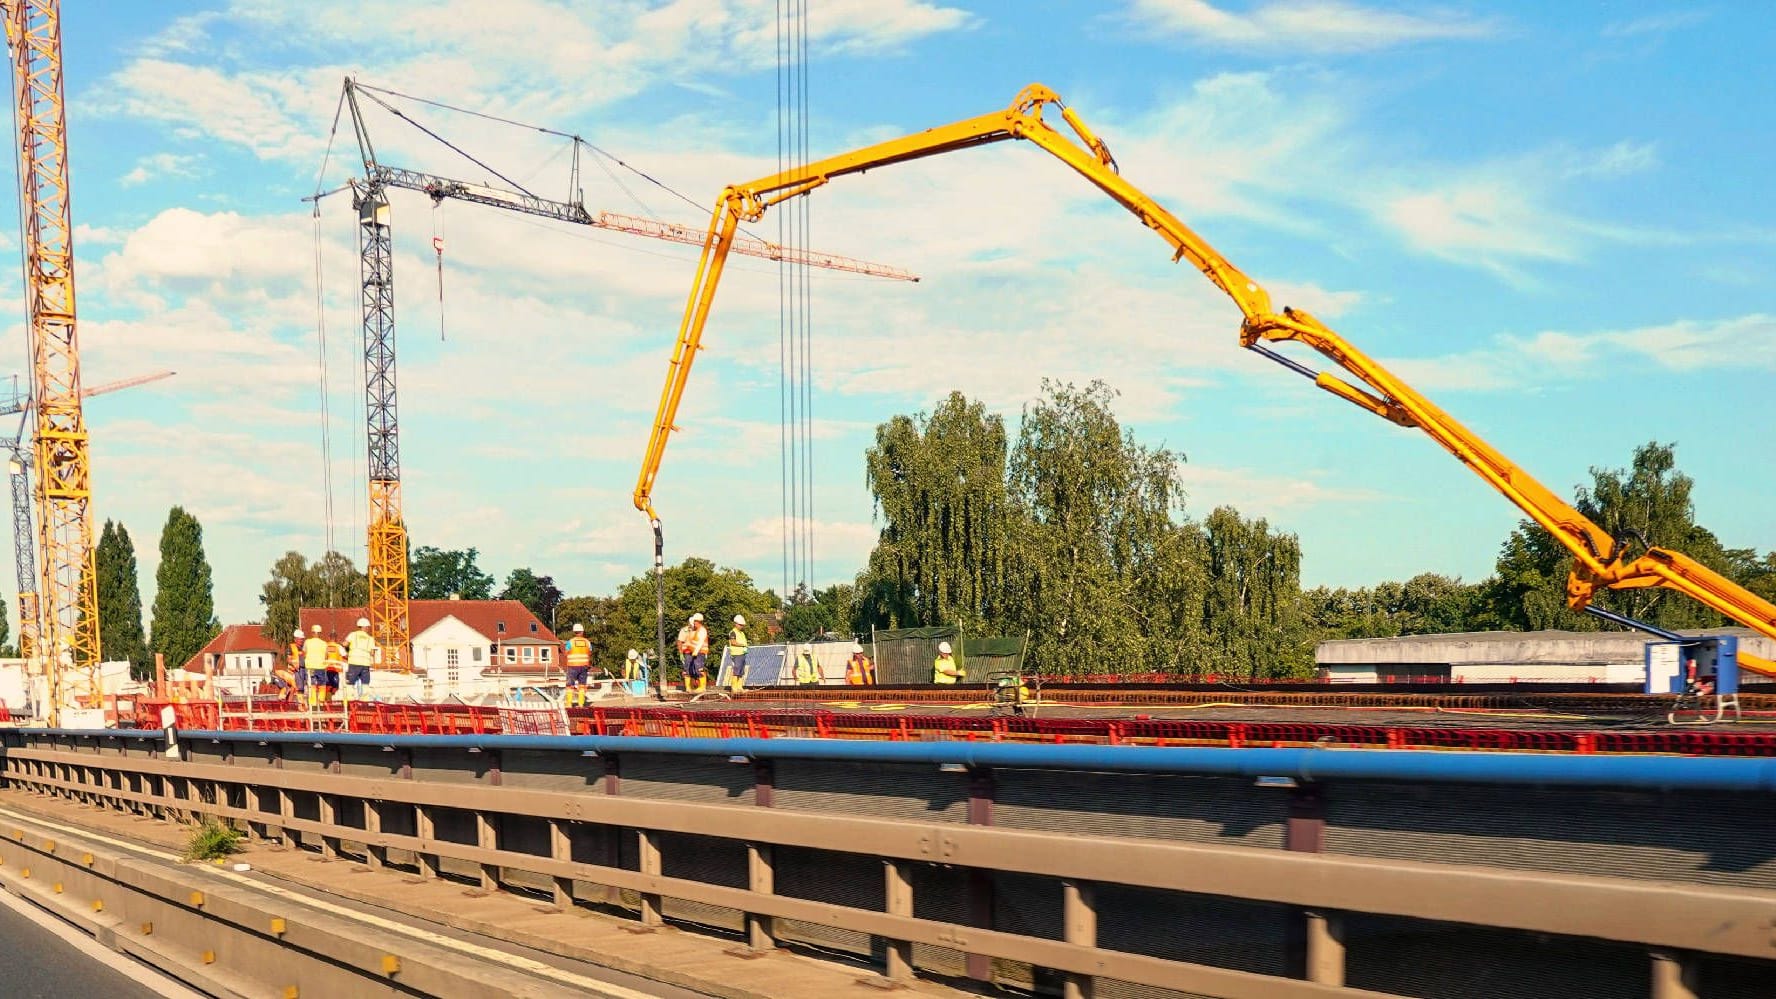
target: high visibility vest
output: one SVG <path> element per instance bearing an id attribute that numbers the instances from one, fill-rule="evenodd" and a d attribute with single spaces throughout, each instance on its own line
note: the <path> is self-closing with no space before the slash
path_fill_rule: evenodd
<path id="1" fill-rule="evenodd" d="M 738 655 L 745 654 L 749 647 L 745 631 L 739 627 L 734 627 L 727 644 L 730 655 Z"/>
<path id="2" fill-rule="evenodd" d="M 303 643 L 298 641 L 291 641 L 288 653 L 288 665 L 292 670 L 304 668 L 303 663 Z"/>
<path id="3" fill-rule="evenodd" d="M 797 683 L 818 683 L 821 678 L 818 666 L 812 653 L 800 651 L 797 655 L 795 670 Z"/>
<path id="4" fill-rule="evenodd" d="M 328 656 L 329 644 L 322 638 L 316 636 L 306 639 L 303 648 L 303 661 L 306 668 L 310 670 L 317 670 L 322 669 Z"/>
<path id="5" fill-rule="evenodd" d="M 339 671 L 344 664 L 345 654 L 343 646 L 336 642 L 328 642 L 325 658 L 325 668 L 329 671 Z"/>
<path id="6" fill-rule="evenodd" d="M 591 658 L 591 646 L 589 640 L 581 636 L 576 636 L 568 640 L 565 647 L 566 665 L 571 668 L 581 668 L 590 666 Z"/>
<path id="7" fill-rule="evenodd" d="M 367 667 L 374 664 L 377 651 L 377 642 L 367 631 L 355 630 L 346 637 L 346 660 L 349 665 Z"/>
<path id="8" fill-rule="evenodd" d="M 684 651 L 692 655 L 706 655 L 709 650 L 709 639 L 707 629 L 703 625 L 699 624 L 689 628 L 688 648 Z"/>
<path id="9" fill-rule="evenodd" d="M 951 672 L 957 670 L 953 655 L 940 655 L 934 662 L 933 684 L 955 684 L 958 678 Z"/>
<path id="10" fill-rule="evenodd" d="M 847 672 L 846 677 L 848 685 L 865 685 L 873 682 L 873 664 L 865 654 L 858 653 L 852 655 L 847 663 Z"/>

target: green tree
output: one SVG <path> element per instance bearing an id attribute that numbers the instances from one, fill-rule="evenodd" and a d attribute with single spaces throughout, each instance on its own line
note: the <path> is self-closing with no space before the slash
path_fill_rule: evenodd
<path id="1" fill-rule="evenodd" d="M 311 564 L 300 552 L 288 551 L 271 566 L 269 579 L 263 584 L 259 600 L 264 610 L 263 632 L 269 639 L 280 642 L 288 641 L 298 626 L 302 608 L 363 607 L 368 601 L 367 576 L 346 556 L 334 550 Z"/>
<path id="2" fill-rule="evenodd" d="M 1007 436 L 1002 418 L 987 413 L 984 406 L 954 391 L 928 415 L 898 416 L 877 427 L 875 444 L 866 453 L 866 478 L 883 528 L 857 585 L 855 627 L 897 627 L 952 623 L 976 631 L 1005 617 L 1008 574 L 1017 533 L 1006 484 Z"/>
<path id="3" fill-rule="evenodd" d="M 556 628 L 561 636 L 571 634 L 573 624 L 584 625 L 586 637 L 593 647 L 593 663 L 596 668 L 618 670 L 629 647 L 651 647 L 635 645 L 627 620 L 620 616 L 621 608 L 617 597 L 579 596 L 562 599 L 555 607 Z"/>
<path id="4" fill-rule="evenodd" d="M 123 525 L 106 520 L 96 551 L 97 591 L 101 648 L 105 657 L 113 661 L 126 660 L 130 662 L 132 675 L 138 678 L 152 676 L 152 663 L 144 636 L 136 554 L 128 532 Z M 0 629 L 0 642 L 5 642 L 5 633 Z"/>
<path id="5" fill-rule="evenodd" d="M 421 546 L 413 551 L 410 562 L 410 595 L 412 599 L 449 599 L 453 594 L 465 600 L 486 600 L 492 596 L 495 578 L 483 571 L 477 566 L 478 549 L 444 550 L 428 546 Z"/>
<path id="6" fill-rule="evenodd" d="M 1203 605 L 1205 631 L 1212 650 L 1211 661 L 1220 673 L 1255 678 L 1301 675 L 1312 669 L 1311 646 L 1300 616 L 1302 604 L 1299 583 L 1300 549 L 1296 536 L 1272 531 L 1265 519 L 1245 520 L 1232 507 L 1219 507 L 1205 521 L 1208 587 Z"/>
<path id="7" fill-rule="evenodd" d="M 1734 560 L 1714 534 L 1696 522 L 1691 493 L 1694 481 L 1676 468 L 1675 445 L 1650 442 L 1635 449 L 1629 469 L 1591 468 L 1592 485 L 1577 489 L 1574 506 L 1623 545 L 1622 557 L 1630 561 L 1651 546 L 1675 549 L 1724 574 L 1734 575 Z M 1570 554 L 1539 526 L 1524 520 L 1506 541 L 1500 552 L 1496 581 L 1489 589 L 1488 602 L 1493 613 L 1510 627 L 1598 630 L 1597 618 L 1573 613 L 1565 607 L 1565 585 L 1571 562 Z M 1678 631 L 1723 624 L 1722 617 L 1688 598 L 1660 587 L 1602 592 L 1593 600 L 1598 606 L 1659 627 Z"/>
<path id="8" fill-rule="evenodd" d="M 811 592 L 805 585 L 800 585 L 782 607 L 784 637 L 790 641 L 810 641 L 823 636 L 828 639 L 843 639 L 852 636 L 851 620 L 855 586 L 841 583 Z"/>
<path id="9" fill-rule="evenodd" d="M 1176 469 L 1183 456 L 1166 449 L 1143 447 L 1121 428 L 1112 411 L 1115 391 L 1101 381 L 1083 388 L 1044 381 L 1043 396 L 1023 410 L 1018 440 L 1009 463 L 1010 490 L 1023 515 L 1013 577 L 1019 612 L 1008 630 L 1026 630 L 1033 636 L 1029 659 L 1047 672 L 1116 672 L 1149 668 L 1154 635 L 1142 629 L 1135 609 L 1151 598 L 1139 588 L 1158 549 L 1168 543 L 1183 496 Z"/>
<path id="10" fill-rule="evenodd" d="M 521 602 L 544 623 L 551 623 L 563 595 L 550 576 L 537 576 L 530 568 L 518 568 L 509 573 L 498 599 L 509 599 Z"/>
<path id="11" fill-rule="evenodd" d="M 770 595 L 755 588 L 749 575 L 740 569 L 717 567 L 711 560 L 693 557 L 665 570 L 666 630 L 669 665 L 677 668 L 672 642 L 678 630 L 694 612 L 704 613 L 714 652 L 724 643 L 734 615 L 743 614 L 748 620 L 748 637 L 754 645 L 771 640 L 782 631 L 773 614 L 777 601 Z M 655 648 L 655 583 L 651 573 L 632 578 L 619 593 L 614 633 L 625 651 L 630 647 L 646 650 Z"/>
<path id="12" fill-rule="evenodd" d="M 220 624 L 214 616 L 212 572 L 203 549 L 201 524 L 181 507 L 174 506 L 160 536 L 160 562 L 156 576 L 156 593 L 152 610 L 152 640 L 154 649 L 165 655 L 169 667 L 182 665 L 220 631 Z"/>

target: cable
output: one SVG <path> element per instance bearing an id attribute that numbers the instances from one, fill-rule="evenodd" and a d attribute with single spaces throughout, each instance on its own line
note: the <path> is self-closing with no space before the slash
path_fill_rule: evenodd
<path id="1" fill-rule="evenodd" d="M 336 538 L 330 422 L 330 390 L 328 374 L 327 341 L 325 318 L 324 268 L 324 243 L 321 224 L 320 205 L 318 200 L 313 204 L 314 268 L 316 303 L 317 354 L 321 403 L 321 451 L 323 470 L 324 551 L 322 558 L 334 549 Z M 332 577 L 329 573 L 326 578 L 328 607 L 334 606 Z"/>

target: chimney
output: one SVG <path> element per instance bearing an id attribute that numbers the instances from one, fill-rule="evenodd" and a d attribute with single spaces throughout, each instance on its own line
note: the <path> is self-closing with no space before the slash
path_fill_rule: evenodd
<path id="1" fill-rule="evenodd" d="M 461 594 L 457 592 L 452 592 L 449 597 L 450 600 L 455 601 L 461 601 Z"/>

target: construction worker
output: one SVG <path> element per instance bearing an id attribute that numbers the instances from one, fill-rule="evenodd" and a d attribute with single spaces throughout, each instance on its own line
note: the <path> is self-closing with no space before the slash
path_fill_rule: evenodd
<path id="1" fill-rule="evenodd" d="M 307 673 L 303 660 L 303 652 L 305 633 L 298 627 L 294 632 L 289 646 L 286 663 L 295 699 L 300 704 L 305 700 L 307 688 Z"/>
<path id="2" fill-rule="evenodd" d="M 875 681 L 875 668 L 873 663 L 865 653 L 862 644 L 853 643 L 851 655 L 846 664 L 846 685 L 873 685 Z"/>
<path id="3" fill-rule="evenodd" d="M 805 686 L 814 686 L 819 685 L 821 678 L 819 667 L 814 657 L 812 644 L 804 643 L 799 648 L 795 662 L 795 678 L 798 685 Z"/>
<path id="4" fill-rule="evenodd" d="M 565 645 L 566 674 L 564 700 L 565 706 L 584 706 L 587 702 L 587 688 L 590 673 L 592 649 L 589 641 L 585 636 L 584 624 L 575 623 L 572 629 L 573 635 Z"/>
<path id="5" fill-rule="evenodd" d="M 632 648 L 627 651 L 623 676 L 625 681 L 632 681 L 642 679 L 642 666 L 640 654 L 636 649 Z"/>
<path id="6" fill-rule="evenodd" d="M 933 684 L 954 684 L 960 681 L 964 675 L 963 671 L 957 667 L 949 641 L 939 642 L 938 655 L 934 662 Z"/>
<path id="7" fill-rule="evenodd" d="M 339 694 L 341 686 L 341 676 L 345 663 L 345 649 L 335 629 L 329 633 L 325 662 L 323 701 L 329 705 Z"/>
<path id="8" fill-rule="evenodd" d="M 736 614 L 733 619 L 733 627 L 727 642 L 727 653 L 730 672 L 730 689 L 737 692 L 743 687 L 746 670 L 746 658 L 749 646 L 745 630 L 746 620 L 742 614 Z"/>
<path id="9" fill-rule="evenodd" d="M 321 636 L 322 626 L 316 623 L 312 628 L 312 634 L 304 641 L 302 658 L 305 669 L 307 692 L 306 704 L 311 708 L 321 703 L 326 689 L 326 678 L 325 665 L 328 655 L 329 643 Z"/>
<path id="10" fill-rule="evenodd" d="M 347 701 L 354 697 L 360 700 L 368 700 L 371 668 L 380 656 L 380 649 L 375 639 L 368 631 L 370 623 L 366 617 L 360 617 L 357 621 L 357 629 L 347 635 L 345 644 L 347 669 L 345 681 L 350 690 Z"/>
<path id="11" fill-rule="evenodd" d="M 677 638 L 677 647 L 684 663 L 686 692 L 703 692 L 707 686 L 706 666 L 709 640 L 702 613 L 698 612 L 692 614 L 684 627 L 679 630 Z"/>

